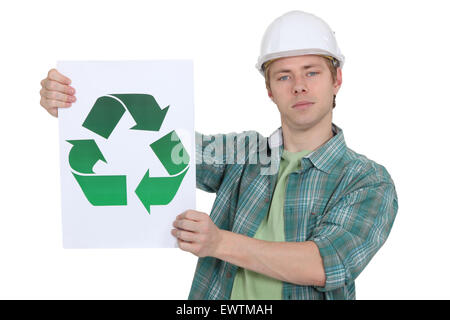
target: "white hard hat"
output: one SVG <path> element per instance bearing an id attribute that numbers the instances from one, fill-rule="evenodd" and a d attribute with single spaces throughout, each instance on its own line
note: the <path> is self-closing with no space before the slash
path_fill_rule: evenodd
<path id="1" fill-rule="evenodd" d="M 261 44 L 261 49 L 256 68 L 264 75 L 262 68 L 264 63 L 270 60 L 278 58 L 311 54 L 315 54 L 329 56 L 333 57 L 339 62 L 338 66 L 342 68 L 345 60 L 344 56 L 340 51 L 334 33 L 325 21 L 318 17 L 312 14 L 300 11 L 290 11 L 274 20 L 268 27 L 263 37 Z"/>

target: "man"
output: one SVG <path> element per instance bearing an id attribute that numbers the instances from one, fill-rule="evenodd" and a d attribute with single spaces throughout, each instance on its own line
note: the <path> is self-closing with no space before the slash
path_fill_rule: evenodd
<path id="1" fill-rule="evenodd" d="M 342 83 L 342 69 L 344 58 L 337 45 L 334 34 L 326 23 L 316 16 L 299 11 L 292 11 L 276 19 L 268 28 L 263 38 L 257 69 L 265 76 L 268 95 L 277 106 L 281 116 L 281 126 L 268 139 L 255 132 L 208 136 L 196 133 L 197 165 L 197 187 L 208 192 L 216 192 L 217 196 L 210 215 L 190 209 L 179 215 L 173 223 L 172 235 L 177 238 L 180 249 L 194 253 L 199 259 L 189 298 L 194 299 L 354 299 L 356 278 L 386 240 L 398 210 L 397 197 L 393 181 L 384 167 L 346 147 L 342 130 L 332 122 L 332 111 L 335 106 L 335 99 Z M 57 108 L 70 106 L 75 100 L 70 80 L 53 69 L 42 82 L 41 103 L 52 115 L 57 116 Z"/>

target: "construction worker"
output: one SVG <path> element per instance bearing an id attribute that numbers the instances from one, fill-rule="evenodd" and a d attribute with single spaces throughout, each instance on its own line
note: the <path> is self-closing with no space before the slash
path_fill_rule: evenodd
<path id="1" fill-rule="evenodd" d="M 398 209 L 397 196 L 394 184 L 386 168 L 347 147 L 342 130 L 332 122 L 332 112 L 336 105 L 336 96 L 342 84 L 342 69 L 345 60 L 338 46 L 334 33 L 323 20 L 314 15 L 300 11 L 291 11 L 279 17 L 269 25 L 262 40 L 261 51 L 256 67 L 265 78 L 268 95 L 280 112 L 281 126 L 268 138 L 254 131 L 237 134 L 221 134 L 206 136 L 196 132 L 197 156 L 205 158 L 201 162 L 197 161 L 197 188 L 218 194 L 210 214 L 190 209 L 178 215 L 173 225 L 172 235 L 177 238 L 179 248 L 199 256 L 189 299 L 355 299 L 355 280 L 387 239 Z M 52 115 L 57 116 L 58 108 L 70 107 L 75 100 L 75 91 L 66 77 L 53 68 L 41 83 L 41 105 Z M 266 163 L 249 161 L 252 155 L 264 151 L 269 158 Z M 224 148 L 212 155 L 205 151 L 216 142 L 219 146 L 232 144 L 233 148 Z M 241 161 L 230 161 L 230 152 L 243 156 Z M 245 138 L 251 134 L 257 136 L 255 140 Z"/>

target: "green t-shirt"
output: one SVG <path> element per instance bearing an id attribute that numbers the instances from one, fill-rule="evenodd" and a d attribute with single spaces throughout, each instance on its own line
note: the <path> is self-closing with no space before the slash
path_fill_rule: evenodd
<path id="1" fill-rule="evenodd" d="M 301 165 L 300 160 L 312 151 L 291 152 L 283 150 L 280 163 L 277 182 L 274 192 L 269 212 L 260 225 L 254 236 L 255 239 L 270 241 L 285 241 L 284 224 L 284 203 L 287 178 L 290 173 L 300 169 Z M 268 299 L 273 300 L 278 299 L 282 299 L 282 281 L 245 269 L 239 268 L 236 274 L 231 295 L 231 299 L 249 299 L 253 300 L 260 299 Z"/>

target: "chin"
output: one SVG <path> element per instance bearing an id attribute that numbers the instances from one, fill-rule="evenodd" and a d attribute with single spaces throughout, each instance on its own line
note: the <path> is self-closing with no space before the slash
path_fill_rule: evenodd
<path id="1" fill-rule="evenodd" d="M 328 113 L 319 117 L 316 114 L 313 118 L 313 116 L 309 116 L 305 114 L 304 116 L 298 116 L 298 115 L 294 118 L 287 119 L 285 122 L 288 126 L 296 130 L 302 130 L 302 131 L 310 129 L 316 126 L 320 123 L 324 121 L 328 121 L 326 120 Z"/>

